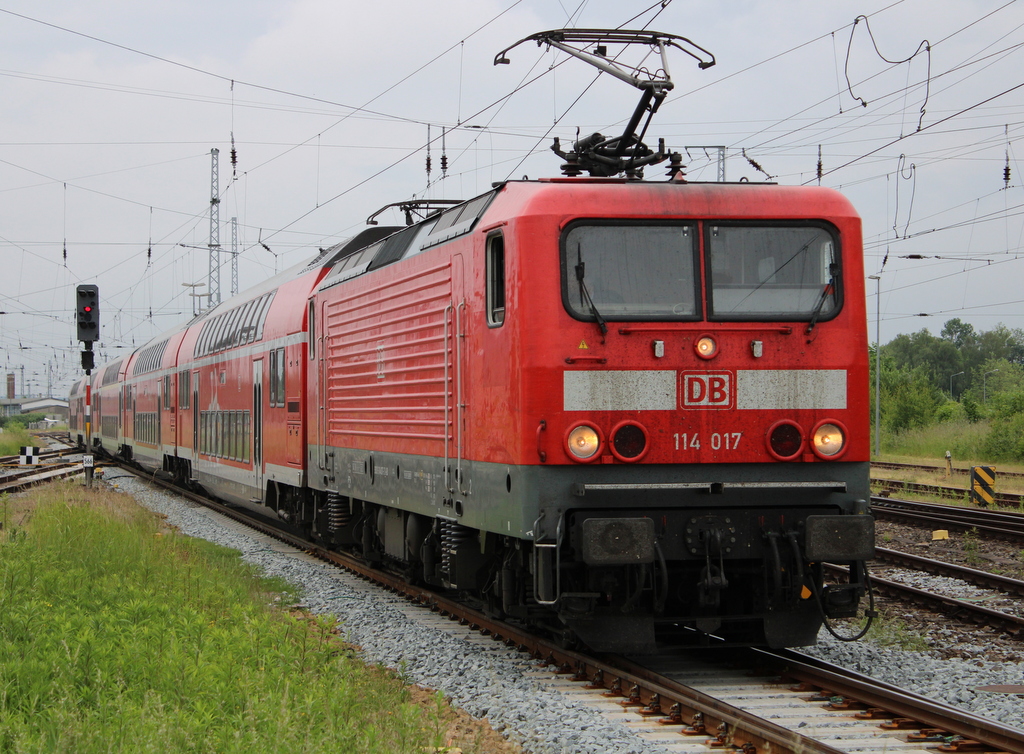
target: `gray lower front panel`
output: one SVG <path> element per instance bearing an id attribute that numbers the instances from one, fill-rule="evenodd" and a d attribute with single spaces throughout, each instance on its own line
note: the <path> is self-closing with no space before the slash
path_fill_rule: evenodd
<path id="1" fill-rule="evenodd" d="M 446 471 L 444 459 L 336 448 L 327 450 L 326 462 L 318 462 L 320 448 L 310 450 L 310 487 L 431 516 L 455 519 L 467 526 L 520 538 L 536 539 L 556 535 L 552 527 L 565 511 L 576 508 L 617 510 L 671 507 L 709 509 L 832 506 L 839 511 L 852 511 L 857 500 L 869 500 L 869 465 L 865 463 L 826 463 L 682 465 L 602 464 L 562 466 L 535 465 L 521 466 L 461 461 L 461 479 L 457 462 L 450 458 Z M 540 528 L 552 531 L 533 531 L 543 512 Z"/>

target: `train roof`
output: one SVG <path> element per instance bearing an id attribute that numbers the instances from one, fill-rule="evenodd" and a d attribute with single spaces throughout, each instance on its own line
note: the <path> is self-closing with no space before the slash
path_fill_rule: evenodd
<path id="1" fill-rule="evenodd" d="M 773 183 L 733 182 L 644 181 L 616 178 L 555 177 L 536 180 L 508 181 L 494 207 L 511 217 L 533 214 L 573 214 L 598 217 L 654 216 L 735 219 L 761 218 L 788 219 L 859 217 L 849 200 L 835 189 L 816 186 L 790 186 Z"/>

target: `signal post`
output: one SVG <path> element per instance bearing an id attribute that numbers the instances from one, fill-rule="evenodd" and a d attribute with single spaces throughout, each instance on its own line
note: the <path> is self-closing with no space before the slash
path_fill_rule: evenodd
<path id="1" fill-rule="evenodd" d="M 91 422 L 91 373 L 95 365 L 94 360 L 93 343 L 99 338 L 99 326 L 98 286 L 93 284 L 82 284 L 77 287 L 76 296 L 76 313 L 77 339 L 83 343 L 82 366 L 87 377 L 86 383 L 85 416 L 85 437 L 86 449 L 83 460 L 87 488 L 91 487 L 93 482 L 94 460 L 92 453 Z"/>

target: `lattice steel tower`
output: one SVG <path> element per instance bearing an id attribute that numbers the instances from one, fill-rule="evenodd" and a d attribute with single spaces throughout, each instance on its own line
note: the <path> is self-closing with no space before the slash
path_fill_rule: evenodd
<path id="1" fill-rule="evenodd" d="M 219 202 L 219 151 L 216 147 L 211 152 L 211 185 L 210 218 L 209 259 L 209 274 L 208 278 L 209 292 L 209 305 L 212 309 L 221 302 L 220 276 L 220 263 Z M 233 283 L 237 286 L 237 278 Z"/>

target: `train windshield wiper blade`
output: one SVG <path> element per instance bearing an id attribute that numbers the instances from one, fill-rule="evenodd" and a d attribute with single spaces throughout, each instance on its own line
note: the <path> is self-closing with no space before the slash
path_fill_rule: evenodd
<path id="1" fill-rule="evenodd" d="M 805 333 L 807 335 L 811 334 L 830 295 L 834 295 L 835 289 L 835 285 L 838 274 L 835 263 L 830 264 L 830 271 L 832 275 L 820 295 L 814 309 Z"/>
<path id="2" fill-rule="evenodd" d="M 578 244 L 577 251 L 578 261 L 575 270 L 577 281 L 579 285 L 581 301 L 585 298 L 586 302 L 594 316 L 603 336 L 607 334 L 608 328 L 605 320 L 598 310 L 584 281 L 585 271 L 585 265 L 582 260 L 580 244 Z"/>

